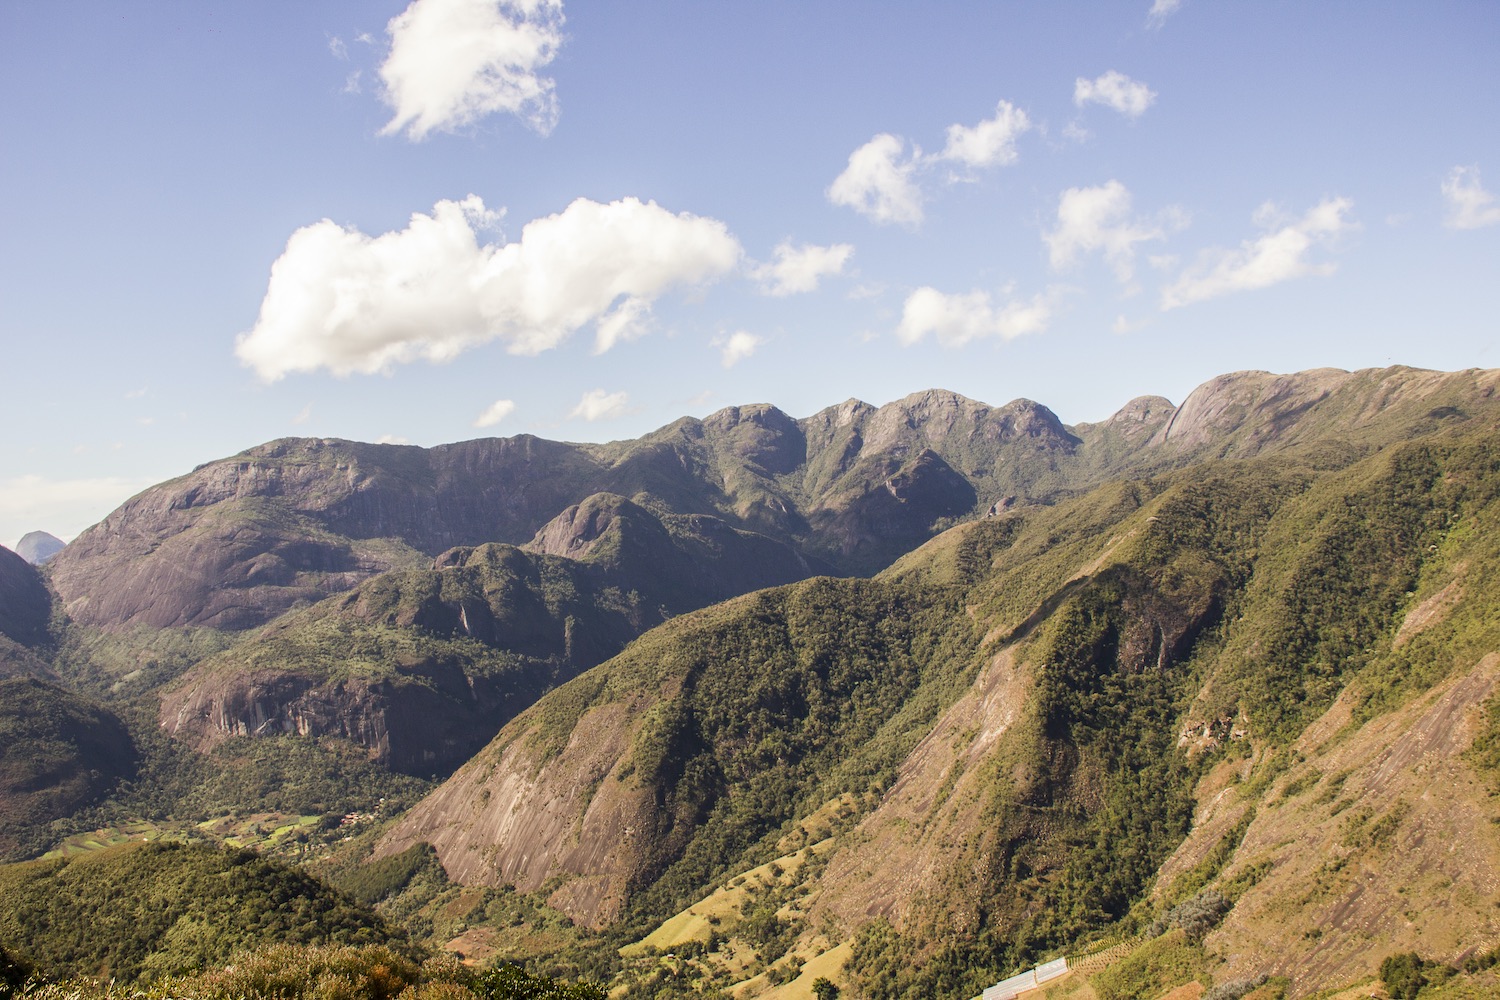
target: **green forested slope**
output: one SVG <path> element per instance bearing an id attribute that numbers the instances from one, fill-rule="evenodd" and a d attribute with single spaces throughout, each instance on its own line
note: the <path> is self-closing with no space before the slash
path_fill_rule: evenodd
<path id="1" fill-rule="evenodd" d="M 400 943 L 404 936 L 371 913 L 304 873 L 246 852 L 196 845 L 160 842 L 128 845 L 73 858 L 19 863 L 0 868 L 0 942 L 50 976 L 95 976 L 126 981 L 196 972 L 226 960 L 237 951 L 274 944 L 351 944 Z"/>
<path id="2" fill-rule="evenodd" d="M 845 982 L 867 997 L 960 996 L 1099 933 L 1136 934 L 1167 904 L 1230 872 L 1238 836 L 1190 881 L 1150 904 L 1156 874 L 1188 835 L 1209 776 L 1250 769 L 1244 801 L 1253 803 L 1286 768 L 1301 733 L 1344 693 L 1354 726 L 1402 706 L 1499 648 L 1491 539 L 1500 534 L 1498 435 L 1481 421 L 1421 439 L 1332 454 L 1324 447 L 1254 459 L 1217 461 L 956 527 L 870 582 L 817 580 L 752 596 L 672 622 L 540 702 L 397 828 L 384 851 L 428 839 L 465 880 L 541 888 L 580 918 L 645 927 L 709 892 L 719 879 L 773 857 L 792 822 L 847 791 L 870 812 L 836 844 L 802 921 L 794 917 L 778 948 L 827 919 L 856 939 Z M 500 815 L 570 809 L 576 846 L 513 859 L 490 836 Z M 575 889 L 605 877 L 623 902 L 600 911 Z M 577 740 L 583 731 L 612 751 L 583 778 Z M 999 666 L 1011 677 L 984 697 L 1011 701 L 1005 721 L 975 701 Z M 630 823 L 630 839 L 600 859 L 589 838 L 615 836 L 611 822 Z M 492 867 L 464 867 L 465 851 L 492 849 Z M 557 795 L 570 779 L 589 790 L 566 807 Z M 1416 607 L 1437 600 L 1442 612 L 1413 618 Z M 977 712 L 977 723 L 951 722 L 959 710 Z"/>

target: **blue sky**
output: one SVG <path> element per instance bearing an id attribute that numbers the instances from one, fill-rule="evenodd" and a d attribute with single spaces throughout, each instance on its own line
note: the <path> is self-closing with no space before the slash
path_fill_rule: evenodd
<path id="1" fill-rule="evenodd" d="M 733 403 L 772 402 L 798 418 L 853 396 L 877 404 L 937 386 L 991 403 L 1036 398 L 1070 423 L 1104 418 L 1135 395 L 1183 396 L 1225 370 L 1408 365 L 1444 369 L 1500 366 L 1500 4 L 1472 3 L 1243 3 L 1202 0 L 1085 3 L 588 2 L 576 0 L 265 3 L 0 3 L 0 348 L 5 378 L 0 397 L 0 544 L 38 527 L 68 539 L 143 487 L 263 441 L 293 434 L 431 444 L 523 432 L 569 441 L 625 438 Z"/>

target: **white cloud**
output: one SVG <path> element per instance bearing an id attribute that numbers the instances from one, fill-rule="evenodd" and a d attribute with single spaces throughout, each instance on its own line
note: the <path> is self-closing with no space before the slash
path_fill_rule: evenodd
<path id="1" fill-rule="evenodd" d="M 620 342 L 637 339 L 647 332 L 651 311 L 649 302 L 640 298 L 627 298 L 597 321 L 594 354 L 602 354 Z"/>
<path id="2" fill-rule="evenodd" d="M 1181 7 L 1183 0 L 1154 0 L 1148 14 L 1148 27 L 1159 28 L 1164 21 Z"/>
<path id="3" fill-rule="evenodd" d="M 1449 209 L 1445 224 L 1448 228 L 1463 229 L 1473 229 L 1500 223 L 1500 205 L 1495 205 L 1495 196 L 1481 186 L 1479 166 L 1475 165 L 1454 167 L 1442 184 L 1441 190 Z"/>
<path id="4" fill-rule="evenodd" d="M 476 418 L 472 425 L 478 428 L 486 428 L 494 426 L 507 418 L 516 408 L 515 401 L 508 399 L 500 399 L 491 404 Z"/>
<path id="5" fill-rule="evenodd" d="M 954 123 L 947 128 L 947 143 L 940 153 L 924 155 L 915 143 L 908 150 L 905 138 L 883 132 L 850 154 L 848 164 L 825 193 L 833 204 L 850 207 L 876 222 L 915 225 L 922 221 L 925 196 L 918 179 L 934 165 L 942 162 L 957 163 L 972 169 L 1013 164 L 1017 159 L 1016 140 L 1032 126 L 1026 112 L 1001 99 L 994 116 L 970 127 Z"/>
<path id="6" fill-rule="evenodd" d="M 877 222 L 916 224 L 922 220 L 922 193 L 913 180 L 920 158 L 920 150 L 915 147 L 907 155 L 905 139 L 882 132 L 851 154 L 846 168 L 828 189 L 827 196 L 834 204 L 850 207 Z"/>
<path id="7" fill-rule="evenodd" d="M 499 216 L 472 195 L 462 201 L 439 201 L 431 215 L 414 213 L 407 228 L 373 237 L 327 220 L 296 230 L 274 266 L 256 325 L 237 340 L 236 355 L 267 381 L 323 367 L 336 374 L 380 372 L 411 360 L 447 361 L 476 344 L 499 339 L 512 354 L 533 355 L 555 347 L 584 325 L 595 324 L 597 351 L 640 332 L 652 302 L 671 288 L 713 282 L 733 270 L 742 255 L 740 246 L 721 221 L 673 212 L 632 197 L 605 204 L 579 198 L 560 213 L 531 221 L 513 243 L 480 244 L 476 231 L 495 226 Z"/>
<path id="8" fill-rule="evenodd" d="M 311 418 L 313 411 L 313 404 L 309 402 L 291 419 L 291 423 L 295 425 L 299 425 L 307 423 Z"/>
<path id="9" fill-rule="evenodd" d="M 1043 235 L 1050 249 L 1050 263 L 1055 268 L 1063 268 L 1072 264 L 1081 253 L 1102 252 L 1122 284 L 1128 284 L 1133 278 L 1135 253 L 1138 243 L 1165 238 L 1167 226 L 1180 227 L 1185 221 L 1180 211 L 1170 210 L 1158 222 L 1131 218 L 1132 199 L 1129 191 L 1116 179 L 1098 187 L 1066 189 L 1060 197 L 1055 231 Z"/>
<path id="10" fill-rule="evenodd" d="M 1129 321 L 1123 314 L 1118 314 L 1111 327 L 1111 331 L 1119 336 L 1139 331 L 1148 325 L 1148 320 Z"/>
<path id="11" fill-rule="evenodd" d="M 331 55 L 335 58 L 342 61 L 348 59 L 348 53 L 346 45 L 340 37 L 331 35 L 328 39 L 328 47 Z"/>
<path id="12" fill-rule="evenodd" d="M 1256 213 L 1256 221 L 1270 231 L 1231 250 L 1217 248 L 1206 251 L 1162 291 L 1161 308 L 1167 310 L 1229 293 L 1263 288 L 1302 276 L 1329 274 L 1335 269 L 1332 263 L 1315 264 L 1307 259 L 1315 247 L 1329 243 L 1341 234 L 1356 226 L 1345 218 L 1353 204 L 1348 198 L 1330 198 L 1322 201 L 1299 219 L 1277 221 L 1282 213 L 1272 204 L 1263 205 Z"/>
<path id="13" fill-rule="evenodd" d="M 607 393 L 602 389 L 596 389 L 586 393 L 575 408 L 569 413 L 570 417 L 583 419 L 590 422 L 622 416 L 628 412 L 628 396 L 626 392 Z"/>
<path id="14" fill-rule="evenodd" d="M 378 444 L 393 445 L 406 445 L 410 443 L 406 437 L 392 434 L 383 434 L 377 438 L 374 443 Z"/>
<path id="15" fill-rule="evenodd" d="M 775 248 L 775 262 L 767 264 L 756 264 L 750 271 L 752 277 L 759 282 L 764 294 L 780 297 L 814 291 L 822 277 L 842 273 L 843 267 L 855 250 L 852 245 L 840 243 L 829 246 L 804 245 L 798 247 L 785 240 Z"/>
<path id="16" fill-rule="evenodd" d="M 392 47 L 379 72 L 385 84 L 385 99 L 395 114 L 382 130 L 385 135 L 405 132 L 410 140 L 421 140 L 434 131 L 454 131 L 499 111 L 514 114 L 545 136 L 555 125 L 559 113 L 553 80 L 538 73 L 552 61 L 562 43 L 563 10 L 561 0 L 416 0 L 386 25 Z"/>
<path id="17" fill-rule="evenodd" d="M 24 534 L 33 530 L 44 530 L 68 541 L 86 528 L 102 519 L 131 496 L 152 484 L 153 480 L 110 477 L 67 480 L 50 480 L 37 475 L 27 475 L 0 481 L 0 539 L 8 539 L 7 545 L 13 547 Z"/>
<path id="18" fill-rule="evenodd" d="M 932 333 L 943 347 L 960 347 L 974 340 L 995 337 L 1005 340 L 1045 330 L 1051 318 L 1053 296 L 1049 293 L 1040 294 L 1027 301 L 1010 299 L 997 307 L 989 292 L 978 290 L 963 294 L 947 294 L 927 285 L 911 293 L 906 300 L 895 336 L 905 345 L 912 345 Z"/>
<path id="19" fill-rule="evenodd" d="M 721 359 L 723 367 L 728 368 L 750 357 L 765 343 L 764 338 L 745 331 L 737 331 L 726 338 L 716 338 L 713 343 L 721 349 Z"/>
<path id="20" fill-rule="evenodd" d="M 1093 80 L 1080 77 L 1075 80 L 1074 104 L 1079 107 L 1092 103 L 1101 104 L 1131 118 L 1137 118 L 1147 110 L 1158 95 L 1146 85 L 1114 70 L 1110 70 Z"/>
<path id="21" fill-rule="evenodd" d="M 994 117 L 981 122 L 974 126 L 950 125 L 947 130 L 947 143 L 939 158 L 960 163 L 973 168 L 1013 164 L 1017 159 L 1016 140 L 1032 126 L 1026 112 L 1001 99 Z"/>

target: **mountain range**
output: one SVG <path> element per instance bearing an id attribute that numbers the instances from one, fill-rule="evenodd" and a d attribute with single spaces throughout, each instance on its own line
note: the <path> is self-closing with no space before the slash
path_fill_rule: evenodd
<path id="1" fill-rule="evenodd" d="M 270 767 L 316 769 L 354 750 L 370 762 L 357 790 L 308 783 L 307 804 L 393 792 L 365 834 L 328 839 L 312 870 L 380 888 L 369 900 L 471 958 L 508 954 L 611 978 L 626 995 L 809 995 L 817 977 L 864 997 L 970 996 L 1009 973 L 1063 955 L 1081 970 L 1053 989 L 1054 996 L 1158 996 L 1191 982 L 1300 996 L 1372 975 L 1396 952 L 1460 966 L 1499 945 L 1500 617 L 1500 372 L 1396 369 L 1222 375 L 1175 405 L 1147 395 L 1100 423 L 1069 426 L 1027 399 L 995 407 L 933 389 L 877 408 L 853 399 L 800 420 L 762 404 L 681 420 L 637 440 L 582 446 L 523 436 L 424 448 L 317 439 L 273 441 L 144 491 L 37 568 L 0 549 L 0 671 L 11 686 L 0 721 L 0 847 L 18 858 L 52 832 L 117 812 L 254 812 Z M 212 765 L 218 798 L 190 797 L 186 775 Z M 1451 987 L 1488 983 L 1477 965 Z"/>

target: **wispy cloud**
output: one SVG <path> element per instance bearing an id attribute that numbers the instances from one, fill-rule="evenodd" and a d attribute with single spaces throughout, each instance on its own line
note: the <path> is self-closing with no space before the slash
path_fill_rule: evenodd
<path id="1" fill-rule="evenodd" d="M 797 246 L 785 240 L 774 249 L 774 262 L 754 265 L 750 270 L 751 277 L 758 281 L 764 294 L 779 297 L 814 291 L 823 277 L 840 274 L 855 248 L 851 245 L 843 243 L 827 246 L 805 245 Z"/>
<path id="2" fill-rule="evenodd" d="M 405 133 L 410 140 L 422 140 L 434 131 L 454 131 L 495 113 L 513 114 L 543 135 L 550 133 L 559 118 L 554 81 L 540 72 L 551 63 L 562 43 L 564 18 L 561 0 L 416 0 L 386 26 L 392 47 L 379 72 L 385 85 L 385 98 L 394 113 L 381 134 Z"/>
<path id="3" fill-rule="evenodd" d="M 1448 206 L 1448 213 L 1444 223 L 1447 227 L 1457 229 L 1475 229 L 1500 223 L 1500 205 L 1496 205 L 1495 196 L 1483 188 L 1478 165 L 1455 166 L 1441 186 L 1443 196 Z"/>
<path id="4" fill-rule="evenodd" d="M 487 428 L 497 425 L 511 415 L 516 409 L 515 401 L 508 399 L 499 399 L 486 408 L 473 422 L 473 426 L 477 428 Z"/>
<path id="5" fill-rule="evenodd" d="M 920 183 L 935 164 L 955 163 L 971 170 L 1013 164 L 1018 158 L 1016 140 L 1033 126 L 1025 112 L 1005 100 L 999 101 L 995 115 L 972 126 L 957 124 L 948 126 L 946 146 L 937 154 L 923 154 L 919 146 L 891 133 L 880 133 L 851 154 L 845 169 L 825 192 L 831 203 L 851 208 L 877 223 L 919 224 L 923 218 L 926 195 Z"/>
<path id="6" fill-rule="evenodd" d="M 569 417 L 578 418 L 591 422 L 619 417 L 629 412 L 628 406 L 629 400 L 628 394 L 624 391 L 609 393 L 602 389 L 596 389 L 586 393 L 570 413 Z"/>
<path id="7" fill-rule="evenodd" d="M 1055 229 L 1043 237 L 1049 248 L 1050 264 L 1057 269 L 1069 267 L 1082 254 L 1101 252 L 1113 270 L 1118 280 L 1128 286 L 1133 280 L 1135 255 L 1139 244 L 1164 238 L 1169 229 L 1178 228 L 1185 224 L 1185 216 L 1179 210 L 1169 209 L 1153 220 L 1133 216 L 1131 193 L 1116 179 L 1095 187 L 1066 189 L 1060 196 Z"/>
<path id="8" fill-rule="evenodd" d="M 1013 298 L 1007 290 L 1002 293 L 1004 301 L 997 303 L 990 292 L 981 290 L 954 294 L 942 292 L 928 285 L 911 292 L 904 305 L 902 317 L 896 331 L 897 339 L 904 345 L 913 345 L 930 334 L 944 347 L 954 348 L 963 346 L 975 340 L 992 338 L 1006 340 L 1045 330 L 1052 316 L 1055 293 L 1049 291 L 1025 300 Z"/>
<path id="9" fill-rule="evenodd" d="M 1177 11 L 1182 5 L 1183 0 L 1154 0 L 1147 14 L 1147 25 L 1152 28 L 1160 28 L 1167 18 Z"/>
<path id="10" fill-rule="evenodd" d="M 764 338 L 749 332 L 741 330 L 713 341 L 714 345 L 720 348 L 722 367 L 729 368 L 750 357 L 765 343 Z"/>
<path id="11" fill-rule="evenodd" d="M 500 216 L 473 195 L 461 201 L 440 201 L 429 215 L 416 212 L 405 229 L 373 237 L 325 219 L 293 233 L 282 256 L 275 262 L 256 325 L 237 340 L 236 355 L 267 381 L 320 368 L 339 374 L 380 372 L 419 358 L 441 363 L 480 343 L 499 339 L 513 355 L 534 355 L 556 347 L 577 330 L 594 323 L 599 352 L 642 331 L 652 302 L 672 288 L 717 281 L 738 266 L 742 248 L 723 223 L 628 198 L 606 204 L 579 198 L 560 213 L 529 222 L 516 242 L 481 244 L 480 233 L 495 227 Z"/>
<path id="12" fill-rule="evenodd" d="M 1218 248 L 1205 251 L 1161 292 L 1161 309 L 1166 310 L 1236 292 L 1259 289 L 1304 276 L 1330 274 L 1336 269 L 1332 262 L 1317 263 L 1309 259 L 1314 248 L 1326 245 L 1356 226 L 1347 218 L 1353 203 L 1345 197 L 1324 199 L 1296 221 L 1285 222 L 1279 209 L 1269 202 L 1256 212 L 1256 222 L 1267 230 L 1263 235 L 1243 242 L 1235 250 Z"/>
<path id="13" fill-rule="evenodd" d="M 1114 70 L 1111 70 L 1092 80 L 1080 77 L 1075 80 L 1074 104 L 1080 108 L 1091 103 L 1108 107 L 1132 119 L 1140 117 L 1154 101 L 1157 95 L 1145 84 Z"/>

